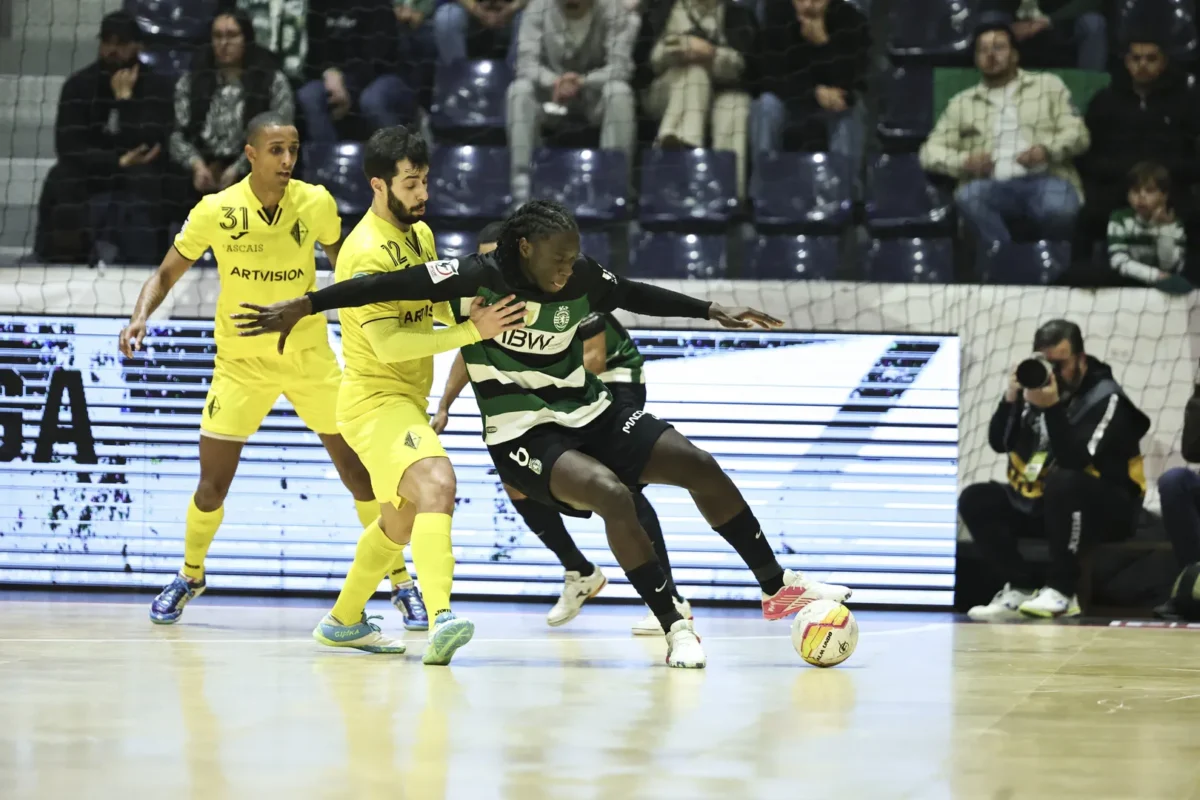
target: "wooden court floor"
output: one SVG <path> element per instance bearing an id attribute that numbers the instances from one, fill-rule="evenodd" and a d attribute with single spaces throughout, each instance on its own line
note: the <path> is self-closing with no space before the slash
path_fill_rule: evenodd
<path id="1" fill-rule="evenodd" d="M 147 598 L 117 602 L 36 600 L 10 595 L 0 606 L 0 799 L 13 800 L 288 798 L 547 799 L 829 798 L 835 800 L 890 798 L 1139 798 L 1200 799 L 1200 632 L 1044 624 L 988 625 L 952 622 L 947 615 L 861 613 L 859 650 L 844 666 L 826 671 L 806 667 L 793 652 L 783 623 L 768 623 L 740 611 L 696 611 L 710 663 L 706 671 L 669 670 L 662 662 L 665 644 L 628 635 L 633 606 L 590 608 L 570 626 L 549 630 L 538 606 L 465 606 L 478 626 L 477 638 L 448 669 L 421 666 L 422 636 L 413 633 L 410 655 L 394 657 L 322 650 L 308 637 L 323 605 L 236 605 L 203 597 L 175 627 L 153 627 L 146 618 Z M 398 629 L 398 616 L 382 602 L 373 604 L 388 629 Z"/>

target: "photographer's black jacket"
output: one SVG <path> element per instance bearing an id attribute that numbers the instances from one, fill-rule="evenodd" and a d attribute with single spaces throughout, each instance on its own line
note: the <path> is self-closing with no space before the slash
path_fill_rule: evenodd
<path id="1" fill-rule="evenodd" d="M 1044 410 L 1027 405 L 1021 397 L 1014 403 L 1000 402 L 989 426 L 989 443 L 994 451 L 1009 455 L 1008 478 L 1014 501 L 1025 505 L 1043 495 L 1045 478 L 1056 469 L 1081 470 L 1123 489 L 1133 498 L 1143 497 L 1146 487 L 1140 441 L 1150 427 L 1150 419 L 1133 404 L 1114 379 L 1110 367 L 1089 355 L 1086 374 L 1079 388 L 1066 401 Z M 1048 456 L 1037 480 L 1030 482 L 1025 477 L 1026 463 L 1044 445 Z M 1048 442 L 1042 442 L 1043 430 Z"/>

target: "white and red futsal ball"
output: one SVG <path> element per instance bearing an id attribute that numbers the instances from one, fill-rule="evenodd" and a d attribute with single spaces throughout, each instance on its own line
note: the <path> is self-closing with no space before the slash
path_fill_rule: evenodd
<path id="1" fill-rule="evenodd" d="M 817 667 L 828 667 L 842 663 L 854 653 L 858 639 L 858 628 L 855 618 L 847 607 L 834 600 L 820 599 L 805 605 L 796 616 L 792 624 L 791 638 L 795 649 L 804 661 Z"/>

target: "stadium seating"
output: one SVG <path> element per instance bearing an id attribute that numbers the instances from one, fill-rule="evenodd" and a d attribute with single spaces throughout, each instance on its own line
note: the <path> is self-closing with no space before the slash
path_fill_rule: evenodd
<path id="1" fill-rule="evenodd" d="M 888 33 L 887 53 L 894 59 L 910 59 L 938 63 L 960 62 L 968 60 L 976 11 L 977 0 L 905 0 L 890 4 L 887 27 Z"/>
<path id="2" fill-rule="evenodd" d="M 187 41 L 196 41 L 203 38 L 219 6 L 218 0 L 124 0 L 123 8 L 132 14 L 143 31 L 150 36 Z"/>
<path id="3" fill-rule="evenodd" d="M 830 236 L 817 237 L 801 235 L 759 235 L 754 242 L 749 262 L 750 272 L 741 277 L 764 280 L 833 280 L 838 269 L 840 242 L 838 238 Z"/>
<path id="4" fill-rule="evenodd" d="M 502 137 L 506 118 L 507 88 L 512 79 L 511 70 L 504 61 L 496 60 L 466 61 L 452 66 L 440 66 L 437 71 L 431 114 L 431 123 L 434 130 L 447 136 L 463 139 L 476 140 L 480 134 L 490 132 Z"/>
<path id="5" fill-rule="evenodd" d="M 339 214 L 347 222 L 360 216 L 369 208 L 372 198 L 372 191 L 363 171 L 363 145 L 355 142 L 345 142 L 331 145 L 308 144 L 303 147 L 303 177 L 308 182 L 325 186 L 337 201 Z"/>
<path id="6" fill-rule="evenodd" d="M 950 233 L 952 221 L 950 197 L 930 183 L 921 167 L 917 153 L 902 154 L 881 154 L 868 169 L 865 209 L 867 226 L 873 235 L 911 235 L 939 232 Z"/>
<path id="7" fill-rule="evenodd" d="M 608 234 L 600 231 L 593 231 L 581 233 L 581 252 L 603 265 L 611 265 L 611 246 Z"/>
<path id="8" fill-rule="evenodd" d="M 458 258 L 477 250 L 476 235 L 468 232 L 450 231 L 444 231 L 434 227 L 434 234 L 435 245 L 439 258 Z"/>
<path id="9" fill-rule="evenodd" d="M 640 221 L 645 225 L 671 227 L 714 227 L 728 224 L 737 208 L 735 158 L 733 152 L 698 149 L 672 150 L 655 148 L 643 150 L 642 158 Z"/>
<path id="10" fill-rule="evenodd" d="M 663 232 L 645 232 L 635 242 L 631 259 L 631 275 L 638 278 L 703 279 L 723 278 L 727 275 L 726 241 L 724 236 L 716 235 L 678 234 Z"/>
<path id="11" fill-rule="evenodd" d="M 1116 27 L 1118 43 L 1126 43 L 1130 33 L 1150 31 L 1160 37 L 1171 57 L 1180 60 L 1190 60 L 1195 58 L 1199 47 L 1197 29 L 1195 0 L 1116 0 Z"/>
<path id="12" fill-rule="evenodd" d="M 953 245 L 950 239 L 895 238 L 873 241 L 868 252 L 864 278 L 869 281 L 888 283 L 946 283 L 951 281 L 953 276 Z"/>
<path id="13" fill-rule="evenodd" d="M 933 79 L 931 67 L 922 65 L 893 66 L 883 74 L 880 96 L 880 113 L 877 129 L 881 138 L 898 146 L 894 149 L 916 150 L 928 135 L 934 124 L 933 109 Z"/>
<path id="14" fill-rule="evenodd" d="M 483 224 L 502 218 L 507 214 L 511 200 L 509 184 L 509 158 L 507 149 L 499 147 L 466 146 L 436 147 L 431 154 L 429 185 L 430 198 L 427 209 L 428 217 L 435 220 L 477 220 Z"/>
<path id="15" fill-rule="evenodd" d="M 1068 242 L 1015 242 L 984 252 L 980 258 L 981 281 L 990 284 L 1047 285 L 1056 283 L 1070 265 L 1071 247 Z"/>
<path id="16" fill-rule="evenodd" d="M 839 231 L 851 222 L 852 200 L 848 166 L 839 156 L 823 153 L 795 153 L 779 152 L 758 160 L 755 165 L 757 176 L 751 183 L 751 195 L 754 205 L 754 222 L 760 226 L 814 230 Z"/>
<path id="17" fill-rule="evenodd" d="M 534 154 L 531 175 L 532 197 L 555 200 L 574 210 L 577 219 L 582 223 L 604 223 L 628 219 L 628 165 L 623 152 L 589 149 L 577 150 L 550 148 L 538 148 Z"/>

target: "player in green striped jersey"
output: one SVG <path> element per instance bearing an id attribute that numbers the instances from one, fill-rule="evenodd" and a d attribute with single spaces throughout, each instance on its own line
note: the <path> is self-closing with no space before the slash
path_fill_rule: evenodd
<path id="1" fill-rule="evenodd" d="M 559 598 L 547 615 L 548 625 L 556 627 L 568 623 L 579 614 L 585 602 L 598 594 L 608 583 L 602 570 L 583 555 L 567 530 L 562 514 L 558 509 L 533 500 L 511 485 L 501 483 L 511 503 L 528 527 L 559 560 L 565 572 L 563 589 Z M 576 336 L 583 344 L 584 367 L 589 372 L 600 377 L 612 394 L 614 404 L 644 409 L 646 400 L 642 355 L 626 330 L 611 314 L 593 311 L 578 326 Z M 649 536 L 669 584 L 666 590 L 674 597 L 677 609 L 685 619 L 692 619 L 690 604 L 684 599 L 675 586 L 660 521 L 653 506 L 638 486 L 633 495 L 639 520 Z M 440 435 L 448 425 L 449 409 L 470 380 L 463 356 L 459 354 L 452 367 L 431 426 Z M 481 255 L 494 251 L 502 227 L 501 223 L 491 223 L 479 234 L 478 251 Z M 632 626 L 634 635 L 663 635 L 663 630 L 652 612 Z"/>
<path id="2" fill-rule="evenodd" d="M 733 481 L 714 460 L 665 422 L 642 410 L 614 404 L 610 390 L 583 366 L 583 345 L 576 337 L 577 326 L 592 310 L 609 311 L 619 308 L 638 314 L 714 320 L 729 328 L 778 327 L 783 323 L 754 308 L 728 308 L 652 285 L 619 278 L 580 252 L 580 235 L 573 217 L 560 203 L 531 200 L 506 220 L 496 252 L 431 262 L 424 266 L 357 278 L 266 307 L 242 304 L 253 312 L 234 315 L 246 336 L 278 332 L 281 350 L 292 327 L 304 317 L 332 309 L 399 300 L 451 301 L 458 317 L 465 319 L 476 295 L 492 303 L 513 295 L 526 306 L 526 327 L 461 349 L 483 418 L 485 440 L 502 480 L 533 498 L 568 513 L 593 512 L 602 518 L 611 550 L 632 586 L 658 619 L 666 635 L 668 666 L 688 668 L 705 667 L 706 657 L 690 621 L 683 619 L 666 589 L 669 582 L 637 515 L 631 487 L 659 483 L 687 489 L 708 523 L 743 559 L 761 587 L 764 618 L 784 619 L 819 597 L 843 601 L 851 594 L 849 588 L 821 583 L 781 567 L 755 516 Z"/>

